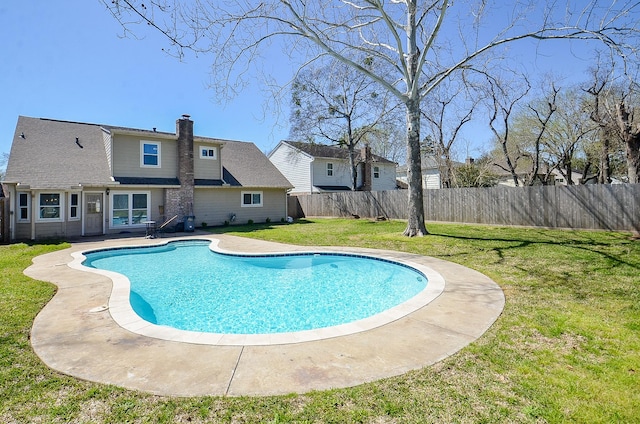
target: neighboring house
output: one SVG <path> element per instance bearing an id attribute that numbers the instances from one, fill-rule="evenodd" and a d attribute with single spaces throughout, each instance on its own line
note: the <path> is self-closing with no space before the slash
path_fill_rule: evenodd
<path id="1" fill-rule="evenodd" d="M 542 185 L 542 181 L 546 181 L 546 185 L 568 185 L 566 180 L 559 170 L 555 169 L 551 169 L 545 164 L 541 164 L 533 185 Z M 506 163 L 502 159 L 493 163 L 491 166 L 490 172 L 498 178 L 497 185 L 515 187 L 515 183 L 512 175 L 508 170 Z M 518 179 L 519 186 L 527 185 L 527 181 L 531 178 L 532 166 L 531 162 L 525 158 L 518 161 L 515 171 Z M 582 178 L 582 174 L 572 170 L 572 179 L 574 184 L 579 184 Z"/>
<path id="2" fill-rule="evenodd" d="M 437 159 L 433 156 L 430 155 L 421 157 L 421 162 L 423 189 L 441 189 L 441 183 L 439 165 Z M 405 185 L 408 185 L 407 172 L 407 164 L 402 166 L 398 166 L 396 170 L 396 178 Z"/>
<path id="3" fill-rule="evenodd" d="M 279 220 L 287 216 L 287 192 L 292 186 L 253 143 L 193 136 L 193 123 L 187 114 L 176 121 L 177 134 L 112 126 L 25 117 L 19 117 L 2 188 L 10 200 L 11 239 L 65 238 L 88 235 L 99 235 L 144 230 L 146 221 L 153 220 L 159 224 L 176 215 L 176 222 L 184 222 L 185 216 L 195 216 L 195 224 L 220 225 L 235 218 L 235 222 Z"/>
<path id="4" fill-rule="evenodd" d="M 292 194 L 305 194 L 352 190 L 349 151 L 345 148 L 320 144 L 286 141 L 281 141 L 267 157 L 293 185 Z M 371 153 L 368 146 L 359 151 L 357 167 L 357 189 L 366 191 L 396 190 L 395 172 L 396 163 Z"/>

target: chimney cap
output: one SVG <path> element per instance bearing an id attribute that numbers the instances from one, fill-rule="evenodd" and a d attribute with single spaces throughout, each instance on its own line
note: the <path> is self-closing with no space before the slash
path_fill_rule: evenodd
<path id="1" fill-rule="evenodd" d="M 182 119 L 187 119 L 187 121 L 190 117 L 190 115 L 188 114 L 182 114 Z"/>

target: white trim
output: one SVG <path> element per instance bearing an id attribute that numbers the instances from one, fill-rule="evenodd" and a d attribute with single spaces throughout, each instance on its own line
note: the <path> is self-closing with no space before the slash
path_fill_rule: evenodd
<path id="1" fill-rule="evenodd" d="M 150 213 L 151 209 L 151 195 L 150 191 L 117 191 L 111 190 L 110 194 L 109 209 L 108 213 L 109 217 L 109 222 L 108 229 L 144 228 L 145 226 L 144 222 L 151 219 Z M 114 197 L 120 195 L 128 195 L 128 216 L 127 214 L 128 222 L 129 223 L 121 225 L 113 225 Z M 132 223 L 133 207 L 133 195 L 137 195 L 139 194 L 143 194 L 147 196 L 146 218 L 142 219 L 139 223 L 135 224 Z"/>
<path id="2" fill-rule="evenodd" d="M 32 195 L 31 192 L 25 191 L 17 191 L 16 194 L 16 207 L 17 211 L 16 216 L 16 223 L 29 223 L 31 220 L 31 199 Z M 25 195 L 27 199 L 27 202 L 25 206 L 20 206 L 20 199 L 21 195 Z M 21 219 L 22 208 L 26 208 L 27 215 L 26 219 Z"/>
<path id="3" fill-rule="evenodd" d="M 198 147 L 199 154 L 199 158 L 201 159 L 210 160 L 217 160 L 218 156 L 217 150 L 218 152 L 218 150 L 216 146 L 212 146 L 200 145 Z M 206 151 L 208 155 L 203 155 L 204 151 Z"/>
<path id="4" fill-rule="evenodd" d="M 333 177 L 335 169 L 334 170 L 334 165 L 332 162 L 328 162 L 327 164 L 326 162 L 326 176 L 329 177 Z"/>
<path id="5" fill-rule="evenodd" d="M 262 191 L 242 191 L 241 194 L 241 207 L 263 207 L 263 200 L 264 196 Z M 244 204 L 244 196 L 247 195 L 251 195 L 251 199 L 252 203 L 248 204 Z M 257 194 L 260 195 L 260 202 L 258 203 L 253 203 L 253 196 Z"/>
<path id="6" fill-rule="evenodd" d="M 65 199 L 64 192 L 48 191 L 41 192 L 36 192 L 36 210 L 37 214 L 35 218 L 35 222 L 41 223 L 48 222 L 64 222 L 65 214 Z M 41 208 L 47 207 L 40 204 L 42 195 L 58 195 L 58 205 L 48 206 L 51 208 L 58 208 L 59 212 L 59 216 L 52 218 L 45 218 L 41 217 Z"/>
<path id="7" fill-rule="evenodd" d="M 68 221 L 79 221 L 81 218 L 81 202 L 81 192 L 69 192 L 68 211 Z M 77 196 L 77 201 L 75 205 L 71 202 L 74 195 Z M 76 209 L 76 217 L 72 216 L 72 209 L 74 206 Z"/>
<path id="8" fill-rule="evenodd" d="M 140 140 L 140 167 L 145 168 L 161 168 L 161 143 L 157 141 Z M 145 164 L 144 159 L 145 155 L 144 148 L 145 145 L 155 145 L 157 148 L 157 153 L 154 155 L 157 156 L 157 165 Z M 149 154 L 147 155 L 151 156 L 154 154 Z"/>

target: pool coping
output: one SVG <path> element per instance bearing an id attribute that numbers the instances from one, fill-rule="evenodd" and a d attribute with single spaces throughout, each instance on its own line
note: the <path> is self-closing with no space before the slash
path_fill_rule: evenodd
<path id="1" fill-rule="evenodd" d="M 295 254 L 344 254 L 367 258 L 380 259 L 401 264 L 416 270 L 425 276 L 428 282 L 423 290 L 406 301 L 373 316 L 345 324 L 310 330 L 268 334 L 228 334 L 188 331 L 151 323 L 141 318 L 132 308 L 129 300 L 130 292 L 130 281 L 126 276 L 115 272 L 83 266 L 86 254 L 97 249 L 89 249 L 71 253 L 73 260 L 69 265 L 72 269 L 107 276 L 112 280 L 113 286 L 108 305 L 101 306 L 97 309 L 107 308 L 115 322 L 123 328 L 139 335 L 171 341 L 209 345 L 228 346 L 269 345 L 300 343 L 348 335 L 373 329 L 397 320 L 425 306 L 442 294 L 445 284 L 444 278 L 432 268 L 404 259 L 395 261 L 392 256 L 382 253 L 376 255 L 325 250 L 309 250 L 295 251 Z M 292 251 L 284 251 L 264 253 L 241 252 L 223 249 L 219 245 L 221 240 L 197 237 L 189 240 L 210 242 L 208 248 L 217 253 L 243 256 L 288 255 Z M 164 246 L 170 243 L 184 241 L 165 239 L 153 244 L 126 246 L 130 248 Z"/>
<path id="2" fill-rule="evenodd" d="M 171 240 L 217 239 L 220 250 L 233 253 L 340 252 L 379 257 L 400 262 L 409 262 L 442 276 L 444 283 L 443 291 L 426 305 L 416 307 L 404 315 L 351 334 L 331 333 L 328 338 L 309 340 L 292 338 L 284 340 L 272 335 L 250 345 L 236 339 L 230 343 L 204 344 L 192 339 L 188 344 L 177 338 L 166 340 L 155 334 L 141 335 L 120 326 L 114 317 L 111 302 L 113 284 L 110 277 L 70 267 L 77 252 L 108 247 L 158 244 L 158 240 L 147 240 L 137 236 L 112 240 L 73 242 L 71 248 L 36 257 L 24 273 L 29 277 L 54 283 L 58 288 L 57 293 L 35 318 L 31 333 L 31 343 L 36 354 L 52 369 L 79 378 L 167 396 L 219 395 L 224 396 L 288 394 L 352 386 L 401 374 L 433 364 L 453 354 L 481 336 L 499 316 L 505 304 L 504 294 L 497 284 L 482 274 L 457 264 L 429 257 L 395 251 L 359 248 L 295 246 L 231 236 L 205 233 Z"/>

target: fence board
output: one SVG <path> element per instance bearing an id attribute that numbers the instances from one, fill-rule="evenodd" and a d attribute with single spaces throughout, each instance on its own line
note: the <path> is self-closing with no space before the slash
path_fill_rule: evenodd
<path id="1" fill-rule="evenodd" d="M 640 231 L 640 184 L 555 186 L 470 188 L 431 190 L 424 190 L 425 219 L 432 221 L 559 228 Z M 348 217 L 355 215 L 365 218 L 383 216 L 393 219 L 407 219 L 407 190 L 392 190 L 394 191 L 325 193 L 308 195 L 293 195 L 289 197 L 289 214 L 295 218 L 320 216 L 329 217 Z"/>

